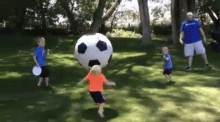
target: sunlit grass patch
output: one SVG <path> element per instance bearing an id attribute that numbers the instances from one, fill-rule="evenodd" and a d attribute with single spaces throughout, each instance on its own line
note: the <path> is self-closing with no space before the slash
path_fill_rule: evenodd
<path id="1" fill-rule="evenodd" d="M 78 62 L 74 55 L 74 45 L 77 39 L 70 37 L 60 37 L 52 41 L 47 43 L 52 51 L 47 57 L 47 61 L 50 71 L 50 82 L 52 90 L 44 89 L 44 83 L 42 88 L 35 88 L 39 77 L 34 77 L 31 71 L 34 64 L 31 54 L 37 43 L 29 44 L 24 41 L 25 44 L 21 47 L 17 47 L 15 51 L 8 51 L 8 54 L 3 55 L 0 59 L 1 73 L 0 71 L 1 91 L 0 106 L 2 109 L 0 121 L 29 121 L 44 122 L 49 121 L 60 122 L 96 122 L 100 121 L 119 122 L 200 122 L 214 122 L 218 120 L 220 112 L 219 107 L 220 99 L 218 96 L 220 92 L 219 88 L 216 88 L 206 85 L 212 82 L 219 79 L 219 55 L 208 51 L 208 56 L 210 60 L 210 64 L 214 67 L 212 71 L 205 71 L 199 66 L 203 63 L 200 57 L 195 59 L 193 63 L 197 69 L 191 72 L 187 72 L 183 69 L 187 64 L 182 51 L 172 46 L 170 51 L 174 65 L 173 74 L 173 80 L 177 83 L 173 86 L 162 87 L 163 83 L 166 79 L 163 75 L 163 63 L 161 51 L 161 45 L 155 45 L 159 48 L 152 48 L 140 46 L 140 39 L 113 39 L 114 54 L 108 70 L 103 70 L 107 79 L 111 79 L 117 84 L 115 88 L 104 87 L 104 94 L 106 101 L 105 107 L 114 110 L 118 112 L 118 116 L 107 120 L 99 119 L 98 114 L 96 119 L 86 119 L 82 113 L 89 109 L 96 107 L 88 92 L 88 82 L 81 87 L 75 86 L 88 72 Z M 165 37 L 152 37 L 162 43 Z M 107 119 L 112 114 L 106 114 Z M 10 46 L 10 44 L 6 44 L 6 47 Z M 17 43 L 12 46 L 16 47 Z M 108 109 L 104 112 L 108 113 Z M 95 113 L 96 116 L 96 108 Z"/>
<path id="2" fill-rule="evenodd" d="M 18 77 L 22 77 L 22 74 L 18 72 L 0 72 L 0 78 L 10 78 L 14 77 L 14 78 Z"/>
<path id="3" fill-rule="evenodd" d="M 48 64 L 51 65 L 55 65 L 53 64 L 57 65 L 61 65 L 70 67 L 71 66 L 75 66 L 78 62 L 75 60 L 73 59 L 75 59 L 73 55 L 69 54 L 59 54 L 55 53 L 57 54 L 52 54 L 47 57 L 48 59 Z"/>
<path id="4" fill-rule="evenodd" d="M 146 55 L 146 53 L 134 52 L 125 52 L 121 53 L 114 53 L 113 56 L 114 59 L 121 59 L 131 57 L 136 57 Z"/>

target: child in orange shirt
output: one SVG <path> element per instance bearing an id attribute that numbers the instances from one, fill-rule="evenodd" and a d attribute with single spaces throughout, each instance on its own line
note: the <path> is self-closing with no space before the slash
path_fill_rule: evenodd
<path id="1" fill-rule="evenodd" d="M 84 79 L 80 81 L 77 85 L 80 86 L 80 85 L 88 80 L 89 80 L 89 91 L 92 98 L 96 104 L 97 106 L 98 104 L 99 110 L 98 108 L 98 113 L 103 119 L 104 115 L 103 113 L 104 111 L 103 106 L 104 108 L 105 101 L 104 97 L 102 93 L 103 93 L 103 83 L 109 85 L 109 86 L 113 86 L 117 85 L 113 82 L 109 82 L 102 73 L 101 67 L 98 65 L 94 65 L 90 70 L 90 71 Z"/>

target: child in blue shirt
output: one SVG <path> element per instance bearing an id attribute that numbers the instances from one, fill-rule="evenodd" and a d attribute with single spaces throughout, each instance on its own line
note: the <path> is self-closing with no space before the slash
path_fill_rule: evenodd
<path id="1" fill-rule="evenodd" d="M 33 57 L 34 61 L 37 66 L 41 67 L 42 71 L 40 75 L 40 77 L 37 85 L 38 87 L 42 85 L 41 84 L 44 78 L 45 80 L 46 85 L 48 88 L 49 84 L 49 71 L 46 65 L 46 55 L 49 54 L 49 50 L 45 51 L 44 47 L 45 45 L 45 39 L 42 37 L 38 37 L 37 40 L 38 47 L 36 47 L 35 51 L 33 53 Z"/>
<path id="2" fill-rule="evenodd" d="M 172 69 L 173 67 L 171 57 L 169 53 L 168 47 L 162 47 L 162 50 L 164 62 L 163 68 L 164 67 L 163 75 L 167 78 L 167 83 L 174 83 L 172 80 Z"/>

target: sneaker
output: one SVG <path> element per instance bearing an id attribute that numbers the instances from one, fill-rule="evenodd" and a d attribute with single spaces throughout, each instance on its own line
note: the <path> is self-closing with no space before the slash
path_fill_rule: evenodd
<path id="1" fill-rule="evenodd" d="M 205 69 L 209 70 L 213 68 L 210 66 L 208 65 L 210 64 L 206 64 L 205 67 Z"/>
<path id="2" fill-rule="evenodd" d="M 98 113 L 102 119 L 103 117 L 104 119 L 104 113 L 103 115 L 104 110 L 99 110 Z"/>
<path id="3" fill-rule="evenodd" d="M 190 67 L 184 68 L 188 71 L 192 71 L 193 69 L 193 68 L 189 66 Z"/>

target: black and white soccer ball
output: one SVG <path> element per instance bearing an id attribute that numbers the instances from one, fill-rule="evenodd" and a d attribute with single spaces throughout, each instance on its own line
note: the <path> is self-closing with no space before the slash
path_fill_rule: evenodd
<path id="1" fill-rule="evenodd" d="M 113 50 L 112 44 L 111 43 L 107 37 L 99 33 L 94 33 L 92 34 L 86 34 L 79 38 L 75 46 L 75 51 L 74 55 L 78 60 L 85 68 L 89 69 L 94 65 L 98 65 L 103 68 L 109 64 L 112 56 Z"/>

